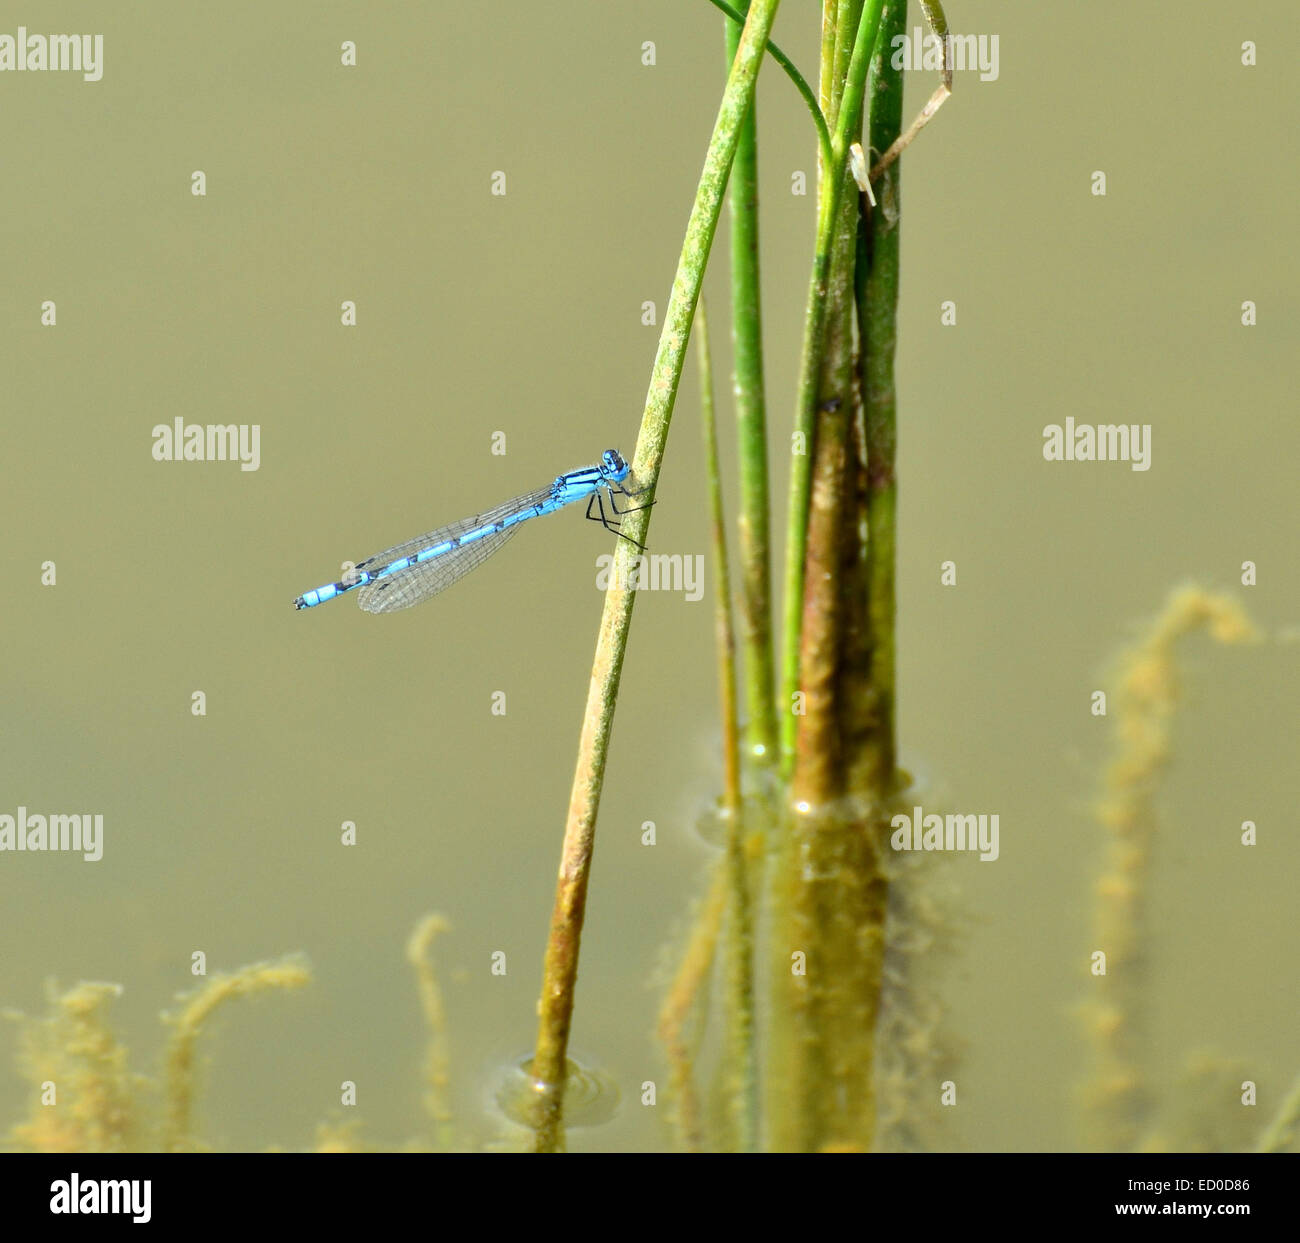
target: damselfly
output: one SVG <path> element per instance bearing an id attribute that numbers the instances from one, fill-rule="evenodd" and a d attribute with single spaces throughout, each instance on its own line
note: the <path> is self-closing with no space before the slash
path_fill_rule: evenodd
<path id="1" fill-rule="evenodd" d="M 617 497 L 638 497 L 645 489 L 629 490 L 625 485 L 631 468 L 616 450 L 610 449 L 604 452 L 598 464 L 560 475 L 549 486 L 509 500 L 484 513 L 457 521 L 388 549 L 356 564 L 343 580 L 308 591 L 295 600 L 295 609 L 311 608 L 355 589 L 361 610 L 373 613 L 389 613 L 420 603 L 454 584 L 504 545 L 523 522 L 561 509 L 587 498 L 587 518 L 620 535 L 618 518 L 645 506 L 618 507 Z M 606 497 L 612 513 L 605 513 Z"/>

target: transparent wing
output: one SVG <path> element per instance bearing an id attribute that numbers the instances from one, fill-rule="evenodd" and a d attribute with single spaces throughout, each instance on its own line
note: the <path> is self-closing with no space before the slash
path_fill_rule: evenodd
<path id="1" fill-rule="evenodd" d="M 518 528 L 518 523 L 425 562 L 412 566 L 358 589 L 358 603 L 361 610 L 373 613 L 389 613 L 409 607 L 428 599 L 449 587 L 481 564 L 508 541 Z"/>
<path id="2" fill-rule="evenodd" d="M 428 599 L 451 586 L 480 565 L 508 541 L 522 523 L 515 523 L 501 530 L 389 575 L 357 589 L 358 606 L 369 613 L 387 613 L 407 608 Z M 551 499 L 552 489 L 548 487 L 515 498 L 483 513 L 460 520 L 388 549 L 359 563 L 356 568 L 374 573 L 395 562 L 502 519 L 533 508 Z"/>

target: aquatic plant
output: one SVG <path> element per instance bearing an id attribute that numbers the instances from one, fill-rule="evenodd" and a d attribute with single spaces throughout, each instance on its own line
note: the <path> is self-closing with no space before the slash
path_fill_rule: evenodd
<path id="1" fill-rule="evenodd" d="M 44 1152 L 194 1151 L 204 1147 L 193 1131 L 198 1087 L 197 1050 L 200 1037 L 213 1013 L 233 999 L 265 991 L 299 988 L 310 980 L 310 971 L 300 958 L 291 957 L 212 976 L 183 998 L 179 1010 L 162 1018 L 170 1029 L 162 1071 L 157 1080 L 128 1069 L 128 1052 L 112 1032 L 107 1013 L 108 1005 L 122 993 L 121 985 L 106 983 L 82 983 L 61 994 L 52 984 L 48 991 L 46 1016 L 39 1018 L 16 1017 L 21 1025 L 18 1067 L 32 1087 L 29 1117 L 10 1128 L 8 1143 L 21 1150 Z"/>
<path id="2" fill-rule="evenodd" d="M 195 1124 L 200 1094 L 199 1045 L 215 1013 L 235 1000 L 273 991 L 297 990 L 311 981 L 311 972 L 302 956 L 291 955 L 212 976 L 178 999 L 176 1008 L 161 1016 L 167 1034 L 160 1072 L 155 1078 L 129 1069 L 127 1050 L 113 1033 L 106 1009 L 123 991 L 116 983 L 82 983 L 63 993 L 49 985 L 46 1016 L 36 1018 L 12 1013 L 20 1028 L 18 1068 L 31 1085 L 30 1116 L 9 1128 L 7 1145 L 23 1151 L 56 1152 L 208 1151 Z M 431 913 L 417 922 L 406 947 L 429 1037 L 423 1058 L 424 1108 L 434 1131 L 433 1143 L 422 1135 L 396 1146 L 410 1151 L 449 1150 L 454 1147 L 447 1023 L 439 984 L 430 957 L 433 941 L 450 928 L 444 916 Z M 335 1117 L 318 1123 L 312 1148 L 320 1153 L 365 1151 L 360 1119 Z"/>
<path id="3" fill-rule="evenodd" d="M 105 1011 L 122 990 L 115 984 L 86 982 L 61 994 L 50 985 L 45 1018 L 25 1022 L 20 1035 L 18 1066 L 32 1087 L 28 1120 L 13 1125 L 7 1140 L 20 1149 L 43 1152 L 132 1152 L 147 1147 L 150 1132 L 145 1095 L 147 1080 L 128 1071 L 126 1051 L 109 1029 Z"/>
<path id="4" fill-rule="evenodd" d="M 183 1003 L 178 1010 L 163 1016 L 170 1029 L 164 1057 L 163 1086 L 163 1115 L 161 1145 L 163 1151 L 187 1151 L 199 1146 L 192 1133 L 196 1078 L 196 1053 L 198 1040 L 212 1014 L 231 1000 L 275 989 L 296 989 L 308 983 L 311 977 L 305 962 L 293 957 L 272 962 L 258 963 L 230 973 L 219 973 L 206 980 L 191 993 L 179 999 Z"/>
<path id="5" fill-rule="evenodd" d="M 1172 724 L 1182 696 L 1177 654 L 1181 641 L 1201 630 L 1217 643 L 1231 645 L 1259 642 L 1261 636 L 1237 601 L 1192 584 L 1174 590 L 1160 614 L 1119 658 L 1112 701 L 1113 755 L 1104 771 L 1096 815 L 1106 839 L 1103 869 L 1095 885 L 1093 997 L 1082 1011 L 1092 1053 L 1092 1070 L 1084 1090 L 1089 1146 L 1114 1151 L 1195 1151 L 1278 1150 L 1290 1144 L 1300 1102 L 1300 1092 L 1292 1091 L 1256 1143 L 1246 1142 L 1248 1126 L 1242 1109 L 1230 1114 L 1220 1102 L 1236 1099 L 1245 1076 L 1243 1068 L 1209 1051 L 1187 1050 L 1185 1072 L 1179 1086 L 1162 1100 L 1151 1084 L 1154 1061 L 1148 1035 L 1151 991 L 1149 896 L 1160 837 L 1158 797 L 1173 753 Z"/>
<path id="6" fill-rule="evenodd" d="M 715 0 L 726 13 L 727 81 L 685 237 L 651 377 L 633 468 L 636 483 L 654 495 L 693 325 L 703 332 L 705 453 L 710 481 L 724 740 L 726 857 L 661 1018 L 685 1145 L 706 1144 L 703 1110 L 689 1083 L 689 999 L 704 980 L 715 945 L 724 945 L 728 1023 L 726 1109 L 718 1146 L 745 1149 L 869 1148 L 875 1132 L 875 1030 L 884 983 L 890 884 L 885 829 L 899 781 L 894 730 L 894 356 L 900 210 L 899 153 L 947 95 L 951 73 L 912 128 L 902 130 L 902 74 L 888 53 L 907 16 L 902 0 L 854 0 L 824 8 L 819 91 L 814 95 L 785 55 L 769 43 L 776 0 L 753 0 L 744 15 Z M 819 159 L 816 236 L 808 291 L 792 448 L 783 611 L 779 630 L 771 588 L 767 418 L 762 372 L 754 82 L 766 50 L 786 70 L 813 116 Z M 539 1086 L 533 1145 L 538 1152 L 562 1149 L 566 1054 L 594 834 L 621 668 L 635 601 L 633 562 L 654 514 L 648 506 L 627 518 L 602 616 L 572 791 L 539 1007 L 540 1024 L 532 1072 Z M 700 291 L 725 191 L 731 203 L 731 309 L 740 450 L 739 518 L 740 644 L 734 639 L 706 326 L 696 322 Z M 759 990 L 767 992 L 768 1076 L 759 1084 L 756 1018 Z M 737 687 L 744 681 L 747 745 L 742 761 Z M 947 33 L 941 9 L 923 5 L 938 35 Z"/>

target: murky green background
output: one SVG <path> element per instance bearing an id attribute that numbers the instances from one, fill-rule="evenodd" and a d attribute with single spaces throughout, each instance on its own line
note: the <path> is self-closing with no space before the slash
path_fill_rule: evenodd
<path id="1" fill-rule="evenodd" d="M 719 17 L 703 0 L 649 5 L 141 5 L 113 14 L 47 2 L 24 18 L 34 32 L 103 31 L 105 75 L 0 74 L 3 469 L 0 808 L 103 813 L 105 859 L 0 854 L 0 1005 L 39 1011 L 46 977 L 121 981 L 114 1019 L 140 1070 L 151 1070 L 161 1037 L 157 1019 L 202 949 L 214 971 L 302 949 L 317 972 L 310 990 L 231 1006 L 211 1031 L 200 1134 L 218 1148 L 303 1147 L 353 1079 L 368 1143 L 394 1148 L 422 1129 L 419 1070 L 424 1034 L 403 945 L 417 916 L 439 909 L 455 926 L 439 946 L 461 1119 L 481 1109 L 497 1066 L 531 1047 L 541 956 L 600 603 L 594 565 L 611 541 L 572 512 L 540 522 L 458 590 L 409 613 L 371 618 L 347 602 L 296 615 L 291 600 L 355 559 L 633 444 L 658 330 L 641 325 L 643 302 L 663 308 L 723 77 Z M 1090 895 L 1101 845 L 1088 813 L 1108 731 L 1087 709 L 1111 657 L 1184 578 L 1232 589 L 1250 559 L 1260 582 L 1242 596 L 1271 641 L 1251 650 L 1187 644 L 1187 709 L 1176 725 L 1153 898 L 1152 1057 L 1161 1084 L 1191 1050 L 1216 1047 L 1261 1086 L 1260 1127 L 1296 1070 L 1296 647 L 1274 637 L 1300 620 L 1296 551 L 1294 128 L 1285 104 L 1294 30 L 1290 6 L 954 3 L 953 29 L 999 36 L 999 80 L 959 73 L 954 96 L 905 161 L 900 357 L 900 727 L 904 751 L 957 810 L 1000 813 L 1001 859 L 955 861 L 966 910 L 949 976 L 953 1026 L 966 1045 L 950 1147 L 1041 1150 L 1078 1143 L 1072 1097 L 1086 1061 L 1074 1005 L 1088 996 Z M 639 599 L 613 742 L 582 961 L 575 1050 L 620 1080 L 624 1107 L 608 1127 L 571 1134 L 572 1147 L 663 1147 L 662 1114 L 637 1103 L 641 1082 L 666 1079 L 652 1031 L 661 963 L 713 856 L 692 827 L 720 783 L 710 607 L 663 591 Z M 803 104 L 770 62 L 760 83 L 765 309 L 777 496 L 783 491 L 814 203 L 789 191 L 795 171 L 814 176 L 815 144 Z M 651 532 L 655 552 L 707 553 L 695 374 L 685 378 Z M 1153 424 L 1153 468 L 1043 462 L 1042 427 L 1067 417 Z M 261 467 L 153 461 L 151 428 L 174 420 L 261 425 Z M 787 3 L 774 34 L 813 77 L 819 5 Z M 9 1028 L 0 1039 L 0 1126 L 26 1109 Z M 709 281 L 720 343 L 726 286 L 722 261 Z M 909 113 L 934 89 L 934 73 L 908 79 Z M 1240 67 L 1241 40 L 1259 41 L 1259 67 Z M 1236 844 L 1241 820 L 1259 823 L 1258 847 Z M 339 67 L 342 40 L 358 41 L 359 67 Z M 359 327 L 339 326 L 343 300 L 357 301 Z M 39 327 L 43 300 L 57 302 L 58 328 Z M 946 559 L 958 563 L 957 589 L 938 585 Z M 1245 299 L 1258 303 L 1258 327 L 1239 324 Z"/>

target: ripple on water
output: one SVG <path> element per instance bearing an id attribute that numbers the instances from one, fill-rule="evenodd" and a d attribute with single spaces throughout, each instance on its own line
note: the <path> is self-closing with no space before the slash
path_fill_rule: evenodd
<path id="1" fill-rule="evenodd" d="M 621 1096 L 612 1077 L 600 1070 L 589 1068 L 570 1058 L 566 1062 L 566 1081 L 564 1097 L 564 1122 L 566 1127 L 586 1127 L 602 1125 L 614 1119 Z M 532 1075 L 532 1053 L 507 1066 L 495 1094 L 496 1104 L 507 1118 L 525 1127 L 532 1127 L 536 1102 L 547 1094 L 552 1085 Z"/>

